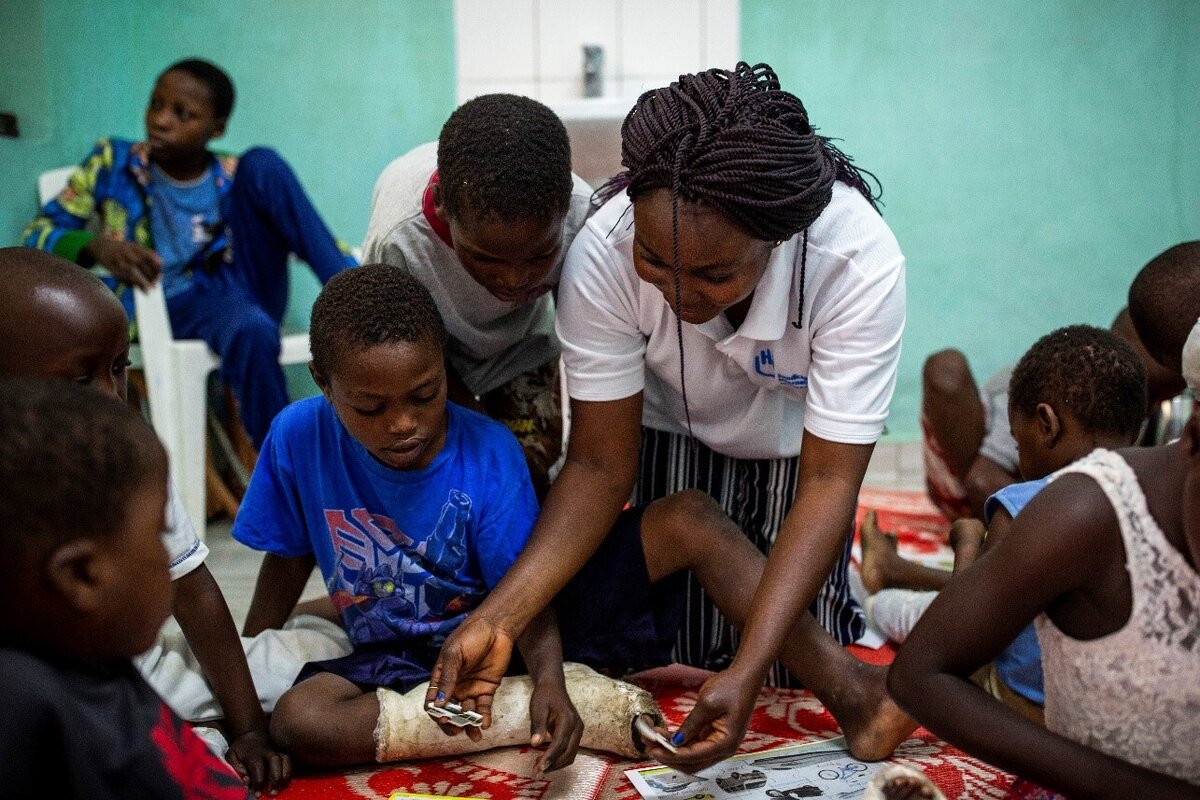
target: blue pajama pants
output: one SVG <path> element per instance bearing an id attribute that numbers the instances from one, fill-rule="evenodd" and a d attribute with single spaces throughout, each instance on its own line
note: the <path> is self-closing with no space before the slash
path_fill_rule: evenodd
<path id="1" fill-rule="evenodd" d="M 224 264 L 213 270 L 196 269 L 190 287 L 168 298 L 167 307 L 175 337 L 203 339 L 221 358 L 220 374 L 238 400 L 244 425 L 255 446 L 260 448 L 273 419 L 289 402 L 285 377 L 279 365 L 280 327 L 288 299 L 288 257 L 293 253 L 310 265 L 323 284 L 342 269 L 357 264 L 351 256 L 342 252 L 286 162 L 273 150 L 254 147 L 241 156 L 232 186 L 225 220 L 231 243 Z"/>

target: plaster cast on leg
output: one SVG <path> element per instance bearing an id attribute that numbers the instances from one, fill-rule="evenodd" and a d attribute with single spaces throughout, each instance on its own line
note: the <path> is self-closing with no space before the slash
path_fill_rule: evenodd
<path id="1" fill-rule="evenodd" d="M 381 688 L 376 690 L 381 713 L 375 730 L 376 760 L 381 762 L 464 754 L 503 746 L 528 744 L 530 736 L 529 704 L 533 686 L 529 676 L 505 678 L 494 696 L 491 727 L 486 730 L 481 741 L 475 742 L 464 736 L 446 736 L 428 715 L 424 706 L 428 684 L 424 683 L 404 694 Z M 634 740 L 631 723 L 641 714 L 649 714 L 657 725 L 663 725 L 662 714 L 650 694 L 639 687 L 603 676 L 581 664 L 565 663 L 564 670 L 567 691 L 585 726 L 581 746 L 633 758 L 641 757 L 643 751 Z"/>

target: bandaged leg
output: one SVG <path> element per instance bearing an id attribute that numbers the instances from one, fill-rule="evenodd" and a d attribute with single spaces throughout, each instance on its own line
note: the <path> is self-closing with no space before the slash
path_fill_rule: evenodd
<path id="1" fill-rule="evenodd" d="M 889 639 L 897 643 L 903 643 L 925 611 L 937 596 L 937 591 L 915 591 L 904 589 L 884 589 L 868 597 L 864 605 L 864 609 L 871 624 L 881 633 Z"/>
<path id="2" fill-rule="evenodd" d="M 484 731 L 482 741 L 476 742 L 463 735 L 450 737 L 444 734 L 424 708 L 428 682 L 404 694 L 381 688 L 377 690 L 380 713 L 375 732 L 376 760 L 381 763 L 402 760 L 464 754 L 504 746 L 528 744 L 530 737 L 529 705 L 533 687 L 531 677 L 505 677 L 494 696 L 491 727 Z M 582 664 L 565 663 L 564 670 L 567 691 L 585 727 L 580 746 L 633 758 L 641 756 L 642 750 L 634 738 L 632 723 L 637 716 L 648 713 L 657 725 L 663 725 L 662 714 L 650 694 L 639 687 L 603 676 Z"/>

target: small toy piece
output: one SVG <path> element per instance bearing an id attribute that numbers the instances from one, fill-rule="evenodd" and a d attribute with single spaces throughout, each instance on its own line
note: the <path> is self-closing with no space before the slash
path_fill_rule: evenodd
<path id="1" fill-rule="evenodd" d="M 472 726 L 482 726 L 483 716 L 473 711 L 464 711 L 459 704 L 449 702 L 440 707 L 431 702 L 426 705 L 426 709 L 430 716 L 436 720 L 440 720 L 461 728 Z"/>
<path id="2" fill-rule="evenodd" d="M 642 740 L 644 744 L 657 744 L 672 753 L 676 753 L 678 748 L 652 726 L 652 718 L 644 714 L 638 716 L 634 722 L 634 730 Z"/>

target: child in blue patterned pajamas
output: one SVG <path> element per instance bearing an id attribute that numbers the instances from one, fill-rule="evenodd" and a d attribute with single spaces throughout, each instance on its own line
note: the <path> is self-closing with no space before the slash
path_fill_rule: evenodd
<path id="1" fill-rule="evenodd" d="M 288 402 L 286 382 L 278 363 L 281 321 L 286 308 L 289 253 L 295 253 L 311 266 L 322 282 L 357 261 L 332 237 L 291 169 L 274 150 L 253 147 L 239 158 L 211 153 L 207 144 L 224 133 L 234 102 L 234 85 L 221 69 L 206 61 L 190 59 L 169 66 L 156 80 L 145 112 L 146 141 L 103 139 L 69 178 L 67 187 L 45 206 L 25 230 L 24 244 L 58 254 L 82 266 L 103 265 L 113 276 L 108 280 L 133 316 L 132 286 L 146 288 L 161 279 L 175 337 L 203 339 L 221 358 L 221 374 L 237 396 L 246 430 L 258 448 L 272 419 Z M 87 229 L 99 221 L 99 234 Z"/>

